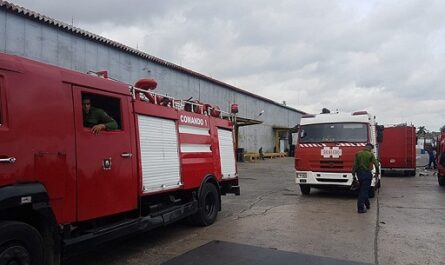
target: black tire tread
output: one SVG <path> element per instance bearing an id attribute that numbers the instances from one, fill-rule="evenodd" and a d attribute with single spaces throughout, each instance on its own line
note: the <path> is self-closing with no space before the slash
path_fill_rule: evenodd
<path id="1" fill-rule="evenodd" d="M 438 174 L 437 176 L 438 178 L 438 182 L 439 186 L 445 186 L 445 175 L 441 176 L 443 175 Z"/>
<path id="2" fill-rule="evenodd" d="M 209 226 L 215 222 L 220 208 L 220 196 L 218 192 L 217 187 L 213 184 L 207 181 L 203 186 L 198 199 L 198 203 L 199 207 L 198 212 L 191 216 L 192 222 L 200 226 Z M 205 207 L 204 206 L 206 197 L 209 193 L 212 196 L 214 196 L 215 202 L 211 216 L 208 216 L 205 211 Z"/>
<path id="3" fill-rule="evenodd" d="M 310 189 L 312 188 L 308 185 L 300 184 L 300 189 L 302 194 L 305 195 L 309 195 L 310 193 Z"/>
<path id="4" fill-rule="evenodd" d="M 43 265 L 44 259 L 43 240 L 41 235 L 35 228 L 28 224 L 22 222 L 12 221 L 0 221 L 0 253 L 4 247 L 9 246 L 16 244 L 20 245 L 26 248 L 30 255 L 32 260 L 32 265 Z"/>

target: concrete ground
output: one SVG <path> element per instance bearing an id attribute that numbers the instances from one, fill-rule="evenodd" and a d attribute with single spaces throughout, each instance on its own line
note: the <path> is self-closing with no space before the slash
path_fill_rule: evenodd
<path id="1" fill-rule="evenodd" d="M 213 240 L 220 240 L 307 254 L 377 264 L 405 265 L 410 264 L 445 264 L 445 187 L 439 187 L 433 171 L 420 170 L 421 176 L 411 177 L 383 177 L 381 190 L 371 202 L 371 210 L 364 214 L 356 214 L 356 197 L 348 192 L 332 192 L 313 189 L 310 196 L 302 196 L 298 187 L 294 182 L 293 158 L 281 158 L 247 163 L 239 163 L 239 168 L 241 187 L 241 196 L 223 196 L 223 209 L 214 225 L 203 228 L 180 223 L 132 237 L 116 241 L 67 262 L 65 264 L 102 265 L 123 265 L 159 264 Z"/>

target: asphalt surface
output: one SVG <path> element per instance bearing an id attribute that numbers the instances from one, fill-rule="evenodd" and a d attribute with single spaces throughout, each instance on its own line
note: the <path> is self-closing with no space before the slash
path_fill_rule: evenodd
<path id="1" fill-rule="evenodd" d="M 294 180 L 293 158 L 280 158 L 254 162 L 239 163 L 239 168 L 241 187 L 241 196 L 223 196 L 222 209 L 215 224 L 204 228 L 182 223 L 175 224 L 146 233 L 115 241 L 69 261 L 64 264 L 103 265 L 142 265 L 161 264 L 192 250 L 216 240 L 276 250 L 364 263 L 405 265 L 410 264 L 445 264 L 445 188 L 438 186 L 434 171 L 429 171 L 419 168 L 416 177 L 389 176 L 383 178 L 381 190 L 371 202 L 371 209 L 365 214 L 356 214 L 356 196 L 349 192 L 326 191 L 313 189 L 309 196 L 302 196 Z M 236 260 L 232 260 L 231 264 L 237 264 Z"/>

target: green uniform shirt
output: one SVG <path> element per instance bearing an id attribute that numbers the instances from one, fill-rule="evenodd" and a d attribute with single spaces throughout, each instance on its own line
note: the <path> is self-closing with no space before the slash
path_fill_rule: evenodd
<path id="1" fill-rule="evenodd" d="M 117 122 L 104 111 L 102 109 L 91 107 L 91 108 L 88 114 L 83 113 L 83 123 L 84 127 L 86 127 L 90 128 L 98 124 L 103 124 L 105 125 L 107 130 L 114 130 L 118 128 Z"/>
<path id="2" fill-rule="evenodd" d="M 379 167 L 378 162 L 375 157 L 373 153 L 369 150 L 365 149 L 365 150 L 360 151 L 356 154 L 352 172 L 353 175 L 355 175 L 357 171 L 371 171 L 374 165 L 377 172 L 379 172 Z"/>

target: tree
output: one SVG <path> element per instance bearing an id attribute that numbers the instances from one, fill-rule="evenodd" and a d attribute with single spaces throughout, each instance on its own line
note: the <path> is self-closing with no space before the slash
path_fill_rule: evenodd
<path id="1" fill-rule="evenodd" d="M 442 133 L 445 133 L 445 125 L 443 125 L 440 129 L 441 134 Z"/>
<path id="2" fill-rule="evenodd" d="M 423 136 L 425 135 L 427 131 L 425 127 L 426 126 L 420 126 L 419 125 L 418 130 L 416 134 L 419 136 Z"/>

